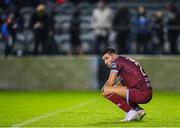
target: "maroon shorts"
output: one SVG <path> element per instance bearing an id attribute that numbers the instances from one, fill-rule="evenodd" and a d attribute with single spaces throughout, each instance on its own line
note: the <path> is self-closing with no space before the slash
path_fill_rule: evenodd
<path id="1" fill-rule="evenodd" d="M 138 89 L 134 88 L 127 89 L 129 90 L 129 102 L 131 103 L 138 104 L 142 104 L 146 103 L 150 101 L 152 97 L 152 89 L 144 90 L 142 91 Z"/>

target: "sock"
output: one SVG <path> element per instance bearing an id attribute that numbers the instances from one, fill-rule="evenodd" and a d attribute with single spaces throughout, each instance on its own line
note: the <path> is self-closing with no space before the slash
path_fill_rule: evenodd
<path id="1" fill-rule="evenodd" d="M 128 112 L 132 109 L 130 105 L 126 103 L 126 101 L 120 96 L 116 94 L 108 94 L 110 95 L 106 95 L 106 99 L 107 98 L 112 102 L 118 106 L 120 108 L 126 112 Z"/>
<path id="2" fill-rule="evenodd" d="M 142 109 L 138 104 L 130 103 L 129 104 L 134 110 L 139 111 L 137 110 L 142 110 Z"/>

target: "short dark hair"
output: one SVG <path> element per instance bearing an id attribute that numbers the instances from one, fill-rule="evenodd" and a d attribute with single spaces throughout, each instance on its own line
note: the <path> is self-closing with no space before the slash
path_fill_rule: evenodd
<path id="1" fill-rule="evenodd" d="M 109 47 L 105 49 L 104 49 L 101 55 L 102 56 L 106 54 L 106 53 L 110 54 L 114 53 L 117 54 L 117 52 L 114 48 L 110 47 Z"/>

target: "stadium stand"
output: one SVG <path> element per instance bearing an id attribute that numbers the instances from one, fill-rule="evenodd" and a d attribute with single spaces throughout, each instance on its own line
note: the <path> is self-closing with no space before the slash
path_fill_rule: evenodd
<path id="1" fill-rule="evenodd" d="M 81 32 L 80 37 L 82 44 L 83 50 L 85 54 L 93 54 L 94 52 L 94 36 L 92 32 L 91 23 L 91 17 L 93 9 L 96 7 L 96 1 L 86 1 L 78 2 L 78 5 L 73 4 L 73 1 L 65 2 L 62 4 L 58 4 L 57 5 L 55 1 L 51 1 L 46 0 L 42 1 L 41 2 L 45 3 L 47 7 L 46 8 L 47 14 L 52 17 L 53 21 L 52 25 L 51 23 L 53 34 L 53 38 L 58 47 L 59 54 L 66 54 L 68 51 L 70 43 L 70 34 L 69 36 L 70 23 L 72 19 L 72 15 L 73 11 L 77 8 L 81 11 L 80 22 L 81 20 L 80 28 Z M 147 12 L 147 17 L 153 20 L 155 12 L 158 10 L 163 12 L 164 16 L 164 38 L 167 45 L 168 40 L 167 27 L 168 16 L 166 16 L 167 14 L 166 6 L 168 2 L 172 2 L 176 5 L 177 9 L 180 7 L 180 2 L 177 0 L 172 1 L 170 0 L 166 1 L 160 0 L 151 0 L 147 1 L 139 0 L 126 0 L 116 1 L 110 0 L 108 4 L 113 11 L 113 12 L 117 11 L 119 5 L 124 4 L 128 7 L 131 13 L 131 22 L 133 23 L 135 20 L 137 13 L 137 8 L 141 5 L 142 5 L 146 8 Z M 34 11 L 35 11 L 35 7 L 33 6 L 25 6 L 20 9 L 16 18 L 17 22 L 21 18 L 23 22 L 23 27 L 22 29 L 17 31 L 15 44 L 13 48 L 13 53 L 21 55 L 28 54 L 32 54 L 32 50 L 34 45 L 34 36 L 32 31 L 29 27 L 30 18 Z M 2 7 L 1 12 L 2 13 L 1 20 L 2 18 L 5 22 L 5 16 L 8 15 L 8 9 L 3 9 Z M 132 27 L 130 40 L 130 44 L 133 45 L 135 41 L 134 36 L 135 38 L 133 27 Z M 1 38 L 0 45 L 0 54 L 3 54 L 4 48 L 5 48 L 4 43 L 5 43 Z M 109 40 L 110 40 L 110 46 L 114 46 L 115 36 L 111 36 Z M 165 52 L 160 54 L 164 54 L 171 53 L 169 49 L 171 49 L 163 47 L 165 48 Z M 112 30 L 110 34 L 110 35 L 114 35 L 114 31 Z M 136 53 L 135 49 L 134 52 L 129 52 L 132 53 Z M 13 6 L 9 6 L 9 8 L 11 7 Z M 134 50 L 133 46 L 131 46 L 133 48 Z M 177 44 L 179 43 L 178 41 Z"/>

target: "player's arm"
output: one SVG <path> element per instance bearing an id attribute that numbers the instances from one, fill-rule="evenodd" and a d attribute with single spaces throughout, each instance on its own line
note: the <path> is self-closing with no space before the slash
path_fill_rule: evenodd
<path id="1" fill-rule="evenodd" d="M 111 70 L 110 74 L 108 79 L 101 90 L 103 92 L 104 91 L 104 87 L 109 86 L 113 86 L 115 83 L 118 72 L 119 71 L 114 70 Z"/>

